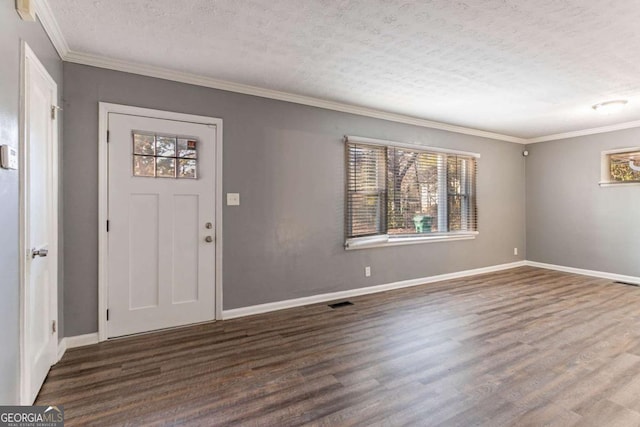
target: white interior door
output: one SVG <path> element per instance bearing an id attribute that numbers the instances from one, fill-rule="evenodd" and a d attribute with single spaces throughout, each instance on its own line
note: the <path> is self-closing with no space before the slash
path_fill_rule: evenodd
<path id="1" fill-rule="evenodd" d="M 57 187 L 58 183 L 57 168 L 57 122 L 54 105 L 57 101 L 57 86 L 29 48 L 25 44 L 24 69 L 23 104 L 24 131 L 22 148 L 23 162 L 23 171 L 21 175 L 23 209 L 22 222 L 23 276 L 22 311 L 23 315 L 22 340 L 23 345 L 22 368 L 22 402 L 30 404 L 34 401 L 51 366 L 56 362 L 58 338 L 56 329 L 57 315 Z"/>
<path id="2" fill-rule="evenodd" d="M 107 268 L 108 306 L 107 337 L 114 337 L 211 320 L 215 319 L 215 202 L 216 188 L 215 184 L 216 126 L 114 113 L 108 113 L 108 263 Z"/>

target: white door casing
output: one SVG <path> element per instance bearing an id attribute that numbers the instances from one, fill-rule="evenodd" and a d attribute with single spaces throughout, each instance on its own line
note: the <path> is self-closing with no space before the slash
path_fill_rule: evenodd
<path id="1" fill-rule="evenodd" d="M 50 368 L 57 360 L 58 335 L 57 331 L 58 311 L 57 305 L 58 223 L 58 148 L 57 85 L 26 43 L 23 43 L 22 58 L 20 164 L 20 268 L 21 272 L 20 305 L 20 385 L 20 403 L 29 405 L 33 403 Z"/>
<path id="2" fill-rule="evenodd" d="M 106 325 L 106 338 L 144 332 L 216 319 L 216 294 L 220 293 L 216 286 L 219 276 L 217 269 L 219 230 L 217 170 L 221 129 L 221 122 L 209 119 L 197 122 L 153 117 L 153 112 L 128 111 L 124 113 L 113 111 L 107 113 L 108 146 L 107 185 L 107 209 L 108 231 L 106 235 L 106 297 L 109 316 Z M 198 179 L 181 178 L 141 177 L 133 176 L 133 132 L 160 135 L 185 136 L 197 141 Z"/>

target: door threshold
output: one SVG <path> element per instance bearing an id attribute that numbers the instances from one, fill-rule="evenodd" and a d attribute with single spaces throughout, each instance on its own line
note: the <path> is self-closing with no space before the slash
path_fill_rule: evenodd
<path id="1" fill-rule="evenodd" d="M 218 321 L 214 319 L 201 322 L 187 324 L 183 325 L 175 326 L 147 331 L 130 334 L 114 337 L 108 337 L 106 341 L 113 341 L 130 338 L 153 334 L 166 332 L 193 327 L 195 326 L 202 325 L 212 324 Z"/>

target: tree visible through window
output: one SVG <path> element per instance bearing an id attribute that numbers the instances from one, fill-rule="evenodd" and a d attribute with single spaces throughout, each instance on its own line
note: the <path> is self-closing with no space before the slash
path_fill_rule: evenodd
<path id="1" fill-rule="evenodd" d="M 133 139 L 133 175 L 137 177 L 156 177 L 185 179 L 197 179 L 197 140 L 193 138 L 174 136 L 165 136 L 134 131 L 132 135 Z"/>
<path id="2" fill-rule="evenodd" d="M 623 182 L 633 182 L 635 183 L 640 182 L 640 151 L 628 151 L 630 152 L 625 152 L 609 154 L 610 180 L 613 182 L 625 183 Z"/>
<path id="3" fill-rule="evenodd" d="M 348 142 L 347 147 L 347 213 L 346 230 L 347 238 L 361 237 L 378 235 L 405 236 L 472 231 L 477 229 L 475 187 L 476 157 L 452 153 L 379 145 L 373 145 Z"/>

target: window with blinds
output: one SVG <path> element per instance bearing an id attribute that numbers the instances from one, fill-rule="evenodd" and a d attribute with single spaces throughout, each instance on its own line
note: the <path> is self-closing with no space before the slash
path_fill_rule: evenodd
<path id="1" fill-rule="evenodd" d="M 444 237 L 477 231 L 476 182 L 477 156 L 472 153 L 459 153 L 443 150 L 409 146 L 364 138 L 347 137 L 346 149 L 347 167 L 347 185 L 346 234 L 347 240 L 376 236 L 389 238 Z"/>

